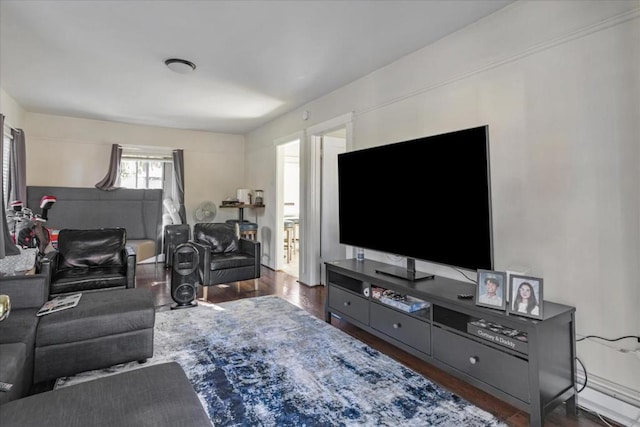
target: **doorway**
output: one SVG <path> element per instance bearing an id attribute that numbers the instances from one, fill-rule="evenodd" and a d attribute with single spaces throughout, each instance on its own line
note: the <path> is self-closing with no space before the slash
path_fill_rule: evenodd
<path id="1" fill-rule="evenodd" d="M 300 208 L 300 142 L 297 140 L 284 146 L 284 154 L 283 193 L 284 201 L 283 205 L 284 247 L 284 258 L 283 271 L 297 278 L 299 274 L 299 230 Z"/>
<path id="2" fill-rule="evenodd" d="M 275 248 L 275 268 L 297 278 L 299 277 L 300 244 L 301 240 L 299 230 L 301 212 L 300 193 L 300 137 L 289 137 L 276 141 L 277 164 L 276 171 L 277 178 L 276 217 Z"/>
<path id="3" fill-rule="evenodd" d="M 309 286 L 326 285 L 324 262 L 346 258 L 347 247 L 339 243 L 338 217 L 337 155 L 352 147 L 353 121 L 353 114 L 349 113 L 323 123 L 311 127 L 306 130 L 308 138 L 301 148 L 301 214 L 300 235 L 304 242 L 300 249 L 300 282 Z"/>

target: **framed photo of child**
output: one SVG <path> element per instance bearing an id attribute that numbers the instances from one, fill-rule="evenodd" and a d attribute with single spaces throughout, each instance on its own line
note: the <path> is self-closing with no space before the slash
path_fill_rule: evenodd
<path id="1" fill-rule="evenodd" d="M 478 290 L 476 293 L 475 305 L 501 310 L 505 310 L 506 306 L 506 290 L 507 286 L 506 277 L 506 273 L 502 272 L 486 270 L 478 270 Z"/>
<path id="2" fill-rule="evenodd" d="M 536 319 L 543 319 L 543 279 L 534 277 L 518 275 L 511 275 L 509 286 L 510 304 L 509 302 L 508 312 L 519 316 L 528 317 Z"/>

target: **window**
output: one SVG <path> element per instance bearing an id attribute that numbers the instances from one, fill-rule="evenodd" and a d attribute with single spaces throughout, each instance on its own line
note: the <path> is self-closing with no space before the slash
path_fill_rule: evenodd
<path id="1" fill-rule="evenodd" d="M 173 158 L 171 153 L 171 149 L 165 149 L 157 147 L 123 146 L 123 153 L 120 164 L 120 181 L 117 185 L 124 188 L 141 189 L 163 189 L 163 198 L 173 198 L 175 192 L 173 174 Z"/>
<path id="2" fill-rule="evenodd" d="M 123 158 L 121 161 L 120 186 L 127 188 L 142 189 L 162 189 L 165 178 L 165 165 L 168 161 L 161 159 L 131 159 Z"/>

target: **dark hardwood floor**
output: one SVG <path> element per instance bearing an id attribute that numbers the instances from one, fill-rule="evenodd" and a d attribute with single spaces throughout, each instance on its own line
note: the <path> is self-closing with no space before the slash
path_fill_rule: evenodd
<path id="1" fill-rule="evenodd" d="M 529 418 L 527 414 L 456 378 L 358 328 L 337 319 L 332 319 L 332 325 L 338 328 L 400 362 L 434 382 L 481 408 L 491 413 L 511 426 L 529 426 Z M 215 303 L 267 295 L 276 295 L 324 320 L 324 306 L 325 290 L 324 286 L 308 287 L 297 282 L 297 278 L 280 271 L 277 272 L 263 266 L 261 279 L 209 287 L 207 301 Z M 136 276 L 136 287 L 149 287 L 153 291 L 156 307 L 166 307 L 173 303 L 170 292 L 170 270 L 164 268 L 164 264 L 138 264 Z M 607 425 L 595 415 L 579 408 L 577 416 L 566 416 L 564 405 L 561 405 L 545 418 L 545 426 L 579 426 L 586 427 Z M 608 425 L 617 426 L 619 425 L 607 419 Z"/>

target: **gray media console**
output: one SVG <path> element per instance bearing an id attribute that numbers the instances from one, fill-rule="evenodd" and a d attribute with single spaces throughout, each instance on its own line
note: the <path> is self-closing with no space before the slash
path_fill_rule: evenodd
<path id="1" fill-rule="evenodd" d="M 541 426 L 546 414 L 565 401 L 567 414 L 576 414 L 575 307 L 544 301 L 544 319 L 537 320 L 511 315 L 505 312 L 476 306 L 474 300 L 457 299 L 458 294 L 475 294 L 476 288 L 474 284 L 441 277 L 413 282 L 377 273 L 376 270 L 390 265 L 370 260 L 360 261 L 350 259 L 326 263 L 327 293 L 325 312 L 327 323 L 334 315 L 393 344 L 398 347 L 530 414 L 530 425 Z M 428 307 L 411 312 L 395 307 L 397 303 L 379 298 L 381 289 L 403 294 L 426 302 Z"/>

